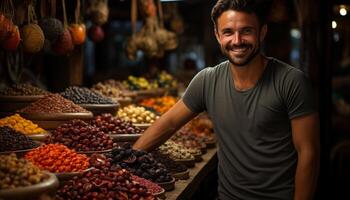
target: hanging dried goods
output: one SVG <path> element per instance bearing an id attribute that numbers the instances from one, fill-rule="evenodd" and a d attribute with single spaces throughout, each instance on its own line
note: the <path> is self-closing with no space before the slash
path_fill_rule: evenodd
<path id="1" fill-rule="evenodd" d="M 3 42 L 2 44 L 2 48 L 9 51 L 15 51 L 17 48 L 19 44 L 21 39 L 20 38 L 20 33 L 18 27 L 19 26 L 14 25 L 13 24 L 12 29 L 9 34 Z"/>
<path id="2" fill-rule="evenodd" d="M 105 34 L 102 28 L 100 27 L 102 26 L 93 25 L 89 30 L 89 38 L 94 42 L 99 42 L 103 40 L 105 36 Z"/>
<path id="3" fill-rule="evenodd" d="M 86 38 L 86 28 L 84 24 L 71 24 L 69 29 L 72 37 L 73 44 L 76 45 L 80 45 L 84 43 Z"/>
<path id="4" fill-rule="evenodd" d="M 49 18 L 43 18 L 40 22 L 40 24 L 39 24 L 43 31 L 45 38 L 46 39 L 53 43 L 59 38 L 59 36 L 63 34 L 64 32 L 63 26 L 62 22 L 55 18 L 51 17 Z"/>
<path id="5" fill-rule="evenodd" d="M 23 44 L 24 51 L 31 53 L 36 53 L 40 51 L 43 47 L 45 39 L 44 34 L 42 30 L 39 25 L 35 24 L 27 24 L 29 25 L 25 25 L 22 29 L 21 36 L 22 36 Z"/>

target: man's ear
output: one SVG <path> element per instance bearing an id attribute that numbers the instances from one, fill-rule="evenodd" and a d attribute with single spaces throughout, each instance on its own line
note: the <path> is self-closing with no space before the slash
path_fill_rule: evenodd
<path id="1" fill-rule="evenodd" d="M 218 42 L 220 43 L 219 36 L 219 34 L 217 29 L 215 26 L 214 30 L 215 36 Z"/>
<path id="2" fill-rule="evenodd" d="M 263 42 L 267 33 L 267 24 L 264 24 L 261 29 L 259 38 L 261 43 L 262 42 Z"/>

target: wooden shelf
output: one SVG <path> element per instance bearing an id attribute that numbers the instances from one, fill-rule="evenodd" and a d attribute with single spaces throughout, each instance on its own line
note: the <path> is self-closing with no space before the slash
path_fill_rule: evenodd
<path id="1" fill-rule="evenodd" d="M 217 166 L 217 148 L 212 148 L 214 149 L 208 149 L 207 153 L 206 154 L 202 156 L 204 160 L 195 164 L 195 167 L 189 169 L 190 173 L 190 178 L 186 180 L 180 180 L 176 181 L 175 185 L 175 189 L 173 191 L 167 192 L 165 193 L 166 197 L 166 200 L 189 199 L 191 199 L 191 196 L 195 193 L 198 188 L 200 184 L 212 170 L 216 170 Z"/>

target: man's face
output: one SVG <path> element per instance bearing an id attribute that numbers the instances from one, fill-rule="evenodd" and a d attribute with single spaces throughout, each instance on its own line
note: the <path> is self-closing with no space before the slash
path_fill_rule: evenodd
<path id="1" fill-rule="evenodd" d="M 228 58 L 233 65 L 238 66 L 244 66 L 251 62 L 256 56 L 260 51 L 260 45 L 264 38 L 267 30 L 266 24 L 260 29 L 259 23 L 258 19 L 256 15 L 238 11 L 229 10 L 222 13 L 220 17 L 217 19 L 216 36 L 221 48 L 222 53 Z"/>

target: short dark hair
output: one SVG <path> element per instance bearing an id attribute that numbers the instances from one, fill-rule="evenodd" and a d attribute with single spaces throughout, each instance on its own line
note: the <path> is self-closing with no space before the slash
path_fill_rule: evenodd
<path id="1" fill-rule="evenodd" d="M 228 10 L 232 10 L 245 12 L 256 15 L 259 21 L 260 26 L 261 26 L 267 23 L 267 18 L 269 14 L 272 1 L 270 0 L 218 0 L 217 2 L 212 9 L 211 14 L 211 18 L 213 22 L 215 30 L 217 27 L 217 20 L 223 12 L 227 11 Z"/>

